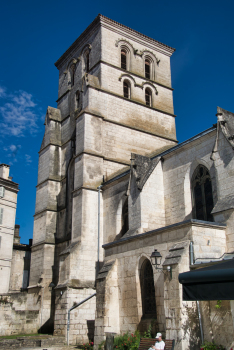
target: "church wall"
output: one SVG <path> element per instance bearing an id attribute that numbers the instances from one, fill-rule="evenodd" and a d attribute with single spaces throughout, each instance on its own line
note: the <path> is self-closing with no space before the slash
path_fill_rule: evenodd
<path id="1" fill-rule="evenodd" d="M 176 141 L 175 128 L 175 117 L 155 110 L 142 104 L 137 104 L 133 101 L 123 98 L 122 95 L 119 97 L 104 92 L 89 88 L 89 109 L 98 115 L 102 115 L 113 122 L 118 123 L 157 135 L 163 136 L 166 138 L 171 139 Z M 172 145 L 176 145 L 168 140 L 167 142 Z M 162 143 L 167 140 L 161 139 Z"/>
<path id="2" fill-rule="evenodd" d="M 120 235 L 122 227 L 122 210 L 124 202 L 127 199 L 126 194 L 129 180 L 129 176 L 123 178 L 122 181 L 112 184 L 106 188 L 102 191 L 103 205 L 103 244 L 109 243 L 115 240 L 116 236 Z"/>
<path id="3" fill-rule="evenodd" d="M 88 335 L 93 336 L 93 330 L 95 315 L 96 297 L 94 297 L 88 301 L 77 308 L 71 311 L 70 316 L 69 344 L 82 344 L 91 340 L 91 337 L 88 337 Z M 95 290 L 91 288 L 77 289 L 71 288 L 66 289 L 68 290 L 62 290 L 62 296 L 60 290 L 56 290 L 55 308 L 56 306 L 55 317 L 55 327 L 54 334 L 67 336 L 67 315 L 68 309 L 72 307 L 75 304 L 80 302 L 89 296 L 95 293 Z"/>
<path id="4" fill-rule="evenodd" d="M 20 291 L 21 288 L 26 287 L 22 285 L 24 284 L 23 283 L 24 272 L 26 269 L 29 274 L 30 258 L 30 252 L 28 251 L 23 250 L 13 249 L 12 262 L 11 270 L 10 287 L 10 291 Z"/>
<path id="5" fill-rule="evenodd" d="M 85 72 L 85 68 L 83 56 L 83 50 L 87 44 L 91 44 L 92 46 L 90 53 L 90 69 L 101 59 L 101 32 L 100 28 L 96 28 L 93 32 L 89 33 L 82 41 L 78 42 L 76 48 L 72 52 L 72 54 L 66 56 L 67 57 L 59 68 L 59 89 L 58 96 L 59 98 L 64 94 L 71 88 L 70 80 L 70 76 L 68 71 L 70 60 L 73 58 L 78 59 L 76 66 L 74 88 L 74 90 L 81 88 L 81 80 Z M 69 114 L 60 104 L 59 109 L 61 108 L 63 118 Z M 67 104 L 65 103 L 62 105 L 64 106 Z"/>
<path id="6" fill-rule="evenodd" d="M 178 274 L 189 270 L 189 242 L 194 241 L 195 257 L 202 257 L 206 256 L 219 257 L 225 250 L 225 227 L 213 224 L 204 225 L 199 223 L 183 222 L 180 224 L 159 229 L 153 232 L 135 236 L 122 241 L 114 242 L 104 247 L 105 251 L 105 263 L 115 260 L 117 268 L 117 276 L 119 295 L 119 300 L 109 302 L 108 295 L 111 286 L 116 282 L 111 279 L 101 279 L 101 273 L 97 281 L 97 316 L 95 325 L 96 327 L 95 349 L 104 336 L 104 332 L 108 331 L 108 325 L 112 332 L 122 333 L 133 332 L 141 325 L 142 307 L 139 273 L 141 264 L 145 258 L 150 260 L 150 256 L 155 248 L 162 254 L 162 265 L 166 262 L 169 250 L 177 244 L 182 247 L 179 254 L 177 250 L 177 256 L 180 256 L 179 260 L 170 263 L 172 270 L 172 278 L 171 280 L 164 266 L 165 274 L 153 267 L 156 298 L 157 314 L 157 331 L 161 331 L 166 339 L 176 339 L 176 349 L 197 348 L 200 340 L 199 328 L 195 326 L 199 324 L 197 316 L 196 306 L 192 303 L 182 301 L 182 287 L 178 281 Z M 113 328 L 112 323 L 108 323 L 108 309 L 114 307 L 114 304 L 117 309 L 119 304 L 119 332 L 117 325 Z M 207 239 L 211 239 L 210 246 L 207 246 Z"/>
<path id="7" fill-rule="evenodd" d="M 152 107 L 156 108 L 169 113 L 174 113 L 173 102 L 172 90 L 161 86 L 156 83 L 147 80 L 143 77 L 138 77 L 130 74 L 131 72 L 120 70 L 102 63 L 101 66 L 101 75 L 102 89 L 106 90 L 118 95 L 123 96 L 123 83 L 125 79 L 130 83 L 131 96 L 131 100 L 136 101 L 144 105 L 145 105 L 145 88 L 150 88 L 152 95 Z M 149 84 L 142 85 L 147 82 Z"/>
<path id="8" fill-rule="evenodd" d="M 170 153 L 164 157 L 163 169 L 164 177 L 165 203 L 166 226 L 192 217 L 192 202 L 190 186 L 190 182 L 192 175 L 190 172 L 193 165 L 194 165 L 193 172 L 199 163 L 205 164 L 209 171 L 212 166 L 213 162 L 210 158 L 215 140 L 215 134 L 216 130 L 212 131 L 212 132 L 180 148 L 174 152 Z M 188 187 L 185 186 L 185 182 L 188 177 Z M 213 190 L 214 192 L 214 187 L 212 182 Z"/>
<path id="9" fill-rule="evenodd" d="M 140 195 L 141 199 L 141 223 L 142 233 L 147 231 L 165 226 L 165 209 L 164 196 L 163 175 L 163 171 L 162 169 L 163 165 L 160 161 L 159 163 L 145 184 L 142 191 Z"/>

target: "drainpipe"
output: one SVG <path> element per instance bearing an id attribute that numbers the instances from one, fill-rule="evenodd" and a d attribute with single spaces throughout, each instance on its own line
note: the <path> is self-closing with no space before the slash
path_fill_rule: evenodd
<path id="1" fill-rule="evenodd" d="M 69 309 L 68 312 L 67 330 L 67 345 L 69 345 L 69 337 L 70 321 L 70 312 L 74 309 L 78 307 L 82 304 L 84 303 L 93 297 L 96 296 L 96 293 L 93 294 L 82 301 L 80 303 L 76 304 Z"/>
<path id="2" fill-rule="evenodd" d="M 197 299 L 196 304 L 197 302 L 197 307 L 198 311 L 199 321 L 201 336 L 201 343 L 203 344 L 204 342 L 203 329 L 201 316 L 200 305 L 199 301 Z M 194 263 L 194 256 L 193 241 L 191 241 L 190 244 L 190 265 L 193 265 Z"/>
<path id="3" fill-rule="evenodd" d="M 97 267 L 97 271 L 96 276 L 97 276 L 99 272 L 100 258 L 100 246 L 99 248 L 100 244 L 100 197 L 101 189 L 103 186 L 104 185 L 100 185 L 98 188 L 98 252 Z"/>

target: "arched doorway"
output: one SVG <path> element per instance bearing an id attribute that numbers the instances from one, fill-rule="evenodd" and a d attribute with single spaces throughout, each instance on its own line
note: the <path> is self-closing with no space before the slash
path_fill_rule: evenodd
<path id="1" fill-rule="evenodd" d="M 142 318 L 145 319 L 156 319 L 156 305 L 155 292 L 154 281 L 152 265 L 148 259 L 146 259 L 143 263 L 141 268 L 140 275 L 141 292 L 142 302 Z"/>

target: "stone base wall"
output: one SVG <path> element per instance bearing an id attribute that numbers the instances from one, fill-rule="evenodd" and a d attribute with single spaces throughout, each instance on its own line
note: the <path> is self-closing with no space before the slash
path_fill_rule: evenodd
<path id="1" fill-rule="evenodd" d="M 96 306 L 96 296 L 81 305 L 77 308 L 71 311 L 70 316 L 69 344 L 82 344 L 89 341 L 89 340 L 93 341 L 94 331 L 95 314 Z M 67 328 L 68 310 L 74 305 L 82 301 L 91 295 L 95 293 L 94 289 L 89 288 L 77 289 L 69 288 L 65 290 L 56 290 L 55 311 L 54 334 L 66 336 L 67 341 Z"/>
<path id="2" fill-rule="evenodd" d="M 20 334 L 37 333 L 40 326 L 40 314 L 39 310 L 33 309 L 29 309 L 27 303 L 28 295 L 26 291 L 21 293 L 3 294 L 0 295 L 0 336 L 7 335 L 16 334 Z M 34 305 L 41 304 L 36 299 L 36 295 L 34 295 Z"/>

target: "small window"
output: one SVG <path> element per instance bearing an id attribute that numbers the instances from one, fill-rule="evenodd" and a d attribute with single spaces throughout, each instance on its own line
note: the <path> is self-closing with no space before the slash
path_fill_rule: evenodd
<path id="1" fill-rule="evenodd" d="M 127 54 L 125 50 L 121 50 L 121 68 L 125 70 L 127 70 Z"/>
<path id="2" fill-rule="evenodd" d="M 3 208 L 0 208 L 0 225 L 2 225 L 3 219 Z"/>
<path id="3" fill-rule="evenodd" d="M 123 93 L 125 98 L 130 98 L 130 84 L 126 81 L 124 81 L 123 86 Z"/>
<path id="4" fill-rule="evenodd" d="M 145 101 L 147 106 L 152 106 L 152 92 L 148 87 L 145 91 Z"/>
<path id="5" fill-rule="evenodd" d="M 76 92 L 76 108 L 77 110 L 80 106 L 80 92 L 78 89 Z"/>
<path id="6" fill-rule="evenodd" d="M 150 61 L 149 60 L 145 60 L 145 78 L 150 79 Z"/>
<path id="7" fill-rule="evenodd" d="M 0 198 L 3 198 L 5 195 L 5 188 L 2 186 L 0 186 Z"/>
<path id="8" fill-rule="evenodd" d="M 90 62 L 89 51 L 86 55 L 86 72 L 90 71 L 89 70 L 90 63 L 89 60 Z"/>

